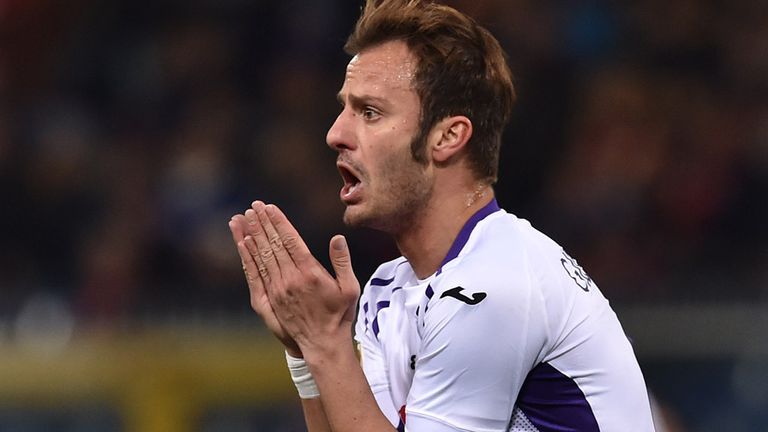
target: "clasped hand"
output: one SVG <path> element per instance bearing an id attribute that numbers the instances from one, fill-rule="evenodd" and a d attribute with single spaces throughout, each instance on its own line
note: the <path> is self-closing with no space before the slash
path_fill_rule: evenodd
<path id="1" fill-rule="evenodd" d="M 249 289 L 251 306 L 262 318 L 267 326 L 284 345 L 289 354 L 300 357 L 303 352 L 335 343 L 340 338 L 349 338 L 360 287 L 352 269 L 350 253 L 345 238 L 338 234 L 330 240 L 329 252 L 332 265 L 336 274 L 335 278 L 316 260 L 292 224 L 277 206 L 256 200 L 246 212 L 234 216 L 228 223 L 242 263 Z"/>

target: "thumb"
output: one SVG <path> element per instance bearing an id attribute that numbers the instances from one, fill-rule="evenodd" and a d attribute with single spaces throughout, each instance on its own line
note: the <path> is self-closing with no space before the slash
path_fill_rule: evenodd
<path id="1" fill-rule="evenodd" d="M 351 265 L 351 257 L 346 239 L 343 235 L 336 235 L 331 240 L 329 250 L 330 260 L 336 275 L 339 284 L 343 291 L 352 290 L 359 291 L 359 285 Z"/>

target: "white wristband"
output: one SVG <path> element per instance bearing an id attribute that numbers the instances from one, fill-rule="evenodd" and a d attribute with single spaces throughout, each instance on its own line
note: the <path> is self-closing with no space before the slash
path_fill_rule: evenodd
<path id="1" fill-rule="evenodd" d="M 317 386 L 304 359 L 294 357 L 286 352 L 286 358 L 291 377 L 298 391 L 300 398 L 305 399 L 319 398 L 320 394 Z"/>

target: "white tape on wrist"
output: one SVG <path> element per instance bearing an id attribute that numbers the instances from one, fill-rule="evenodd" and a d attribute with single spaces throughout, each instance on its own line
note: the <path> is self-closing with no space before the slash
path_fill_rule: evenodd
<path id="1" fill-rule="evenodd" d="M 305 399 L 319 398 L 320 394 L 317 386 L 304 359 L 294 357 L 286 352 L 286 358 L 291 377 L 298 391 L 300 398 Z"/>

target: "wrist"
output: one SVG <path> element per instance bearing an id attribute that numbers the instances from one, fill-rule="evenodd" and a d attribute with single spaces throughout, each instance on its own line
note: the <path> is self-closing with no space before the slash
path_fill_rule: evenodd
<path id="1" fill-rule="evenodd" d="M 286 347 L 285 350 L 286 354 L 296 359 L 303 359 L 304 357 L 301 350 L 297 348 L 290 347 Z"/>
<path id="2" fill-rule="evenodd" d="M 301 399 L 311 399 L 318 398 L 320 395 L 318 388 L 306 362 L 303 358 L 294 356 L 286 350 L 286 359 L 289 371 L 292 379 Z"/>
<path id="3" fill-rule="evenodd" d="M 308 340 L 301 344 L 298 356 L 292 354 L 293 357 L 303 358 L 311 367 L 313 371 L 317 372 L 316 368 L 322 368 L 329 364 L 334 364 L 339 357 L 344 355 L 348 347 L 354 349 L 354 340 L 350 331 L 341 331 L 332 335 L 327 335 L 322 338 L 315 338 Z"/>

